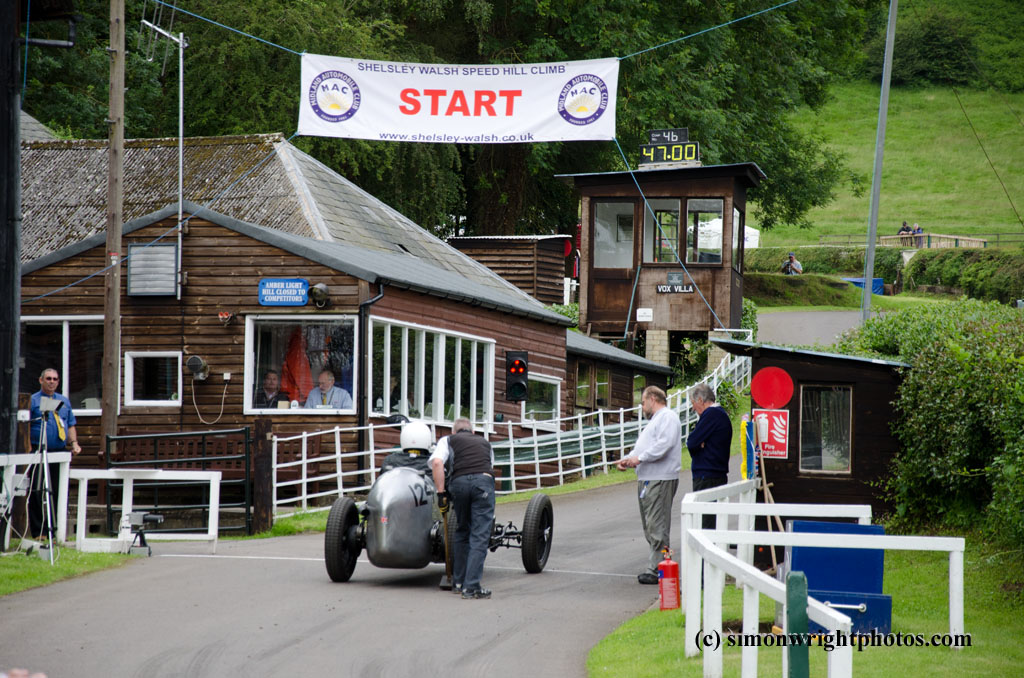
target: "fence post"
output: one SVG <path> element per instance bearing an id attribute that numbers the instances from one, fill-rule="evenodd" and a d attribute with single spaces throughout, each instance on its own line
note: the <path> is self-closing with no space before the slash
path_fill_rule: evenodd
<path id="1" fill-rule="evenodd" d="M 253 531 L 258 533 L 269 530 L 273 524 L 274 502 L 274 465 L 272 460 L 273 446 L 271 439 L 271 422 L 267 417 L 259 416 L 254 419 L 254 427 L 253 474 L 252 478 L 253 488 Z"/>
<path id="2" fill-rule="evenodd" d="M 342 450 L 341 444 L 340 427 L 335 427 L 334 432 L 335 461 L 337 477 L 337 495 L 340 499 L 344 492 L 343 483 Z M 373 466 L 372 461 L 372 455 L 370 458 L 371 462 L 370 466 Z M 373 429 L 370 427 L 371 437 Z M 372 450 L 372 441 L 371 448 Z"/>
<path id="3" fill-rule="evenodd" d="M 302 499 L 301 503 L 303 512 L 308 509 L 308 487 L 307 483 L 308 473 L 307 461 L 308 457 L 308 433 L 303 431 L 301 441 L 301 477 Z"/>
<path id="4" fill-rule="evenodd" d="M 808 632 L 807 594 L 807 580 L 805 574 L 800 571 L 793 571 L 788 573 L 786 581 L 786 608 L 787 634 L 795 634 L 806 640 Z M 809 650 L 807 642 L 794 643 L 785 648 L 789 658 L 788 678 L 809 678 Z"/>
<path id="5" fill-rule="evenodd" d="M 742 632 L 746 638 L 754 638 L 759 631 L 759 594 L 756 588 L 743 584 L 743 593 Z M 745 642 L 741 654 L 741 678 L 757 678 L 758 648 L 754 643 Z"/>
<path id="6" fill-rule="evenodd" d="M 724 572 L 708 560 L 704 560 L 704 601 L 703 638 L 711 637 L 712 645 L 703 647 L 703 658 L 704 678 L 723 678 L 723 647 L 724 641 L 722 635 L 722 598 L 724 582 Z"/>

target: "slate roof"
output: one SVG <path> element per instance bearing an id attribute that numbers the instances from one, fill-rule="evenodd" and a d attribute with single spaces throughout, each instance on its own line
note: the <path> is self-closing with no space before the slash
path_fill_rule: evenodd
<path id="1" fill-rule="evenodd" d="M 566 335 L 566 344 L 567 354 L 580 355 L 617 364 L 625 365 L 646 371 L 664 374 L 672 374 L 672 368 L 636 355 L 575 331 L 567 330 Z"/>
<path id="2" fill-rule="evenodd" d="M 507 307 L 563 324 L 564 318 L 544 310 L 543 305 L 468 256 L 455 249 L 276 134 L 184 139 L 184 200 L 243 223 L 265 227 L 276 232 L 340 244 L 361 250 L 360 259 L 344 258 L 348 265 L 364 268 L 364 279 L 374 276 L 395 285 L 428 285 L 436 292 L 471 303 L 495 304 L 494 294 Z M 39 259 L 105 231 L 106 213 L 107 143 L 104 139 L 23 143 L 22 148 L 22 261 Z M 177 138 L 127 140 L 125 146 L 124 223 L 156 213 L 177 202 Z"/>
<path id="3" fill-rule="evenodd" d="M 889 368 L 910 368 L 910 364 L 898 361 L 808 350 L 790 347 L 761 344 L 739 340 L 729 340 L 712 338 L 711 341 L 728 352 L 737 355 L 752 357 L 758 357 L 762 356 L 776 358 L 786 356 L 799 357 L 803 356 L 816 358 L 838 363 L 843 362 L 850 362 L 883 366 Z"/>
<path id="4" fill-rule="evenodd" d="M 34 141 L 45 141 L 58 139 L 51 130 L 41 123 L 31 115 L 22 110 L 20 113 L 20 138 L 21 142 Z"/>

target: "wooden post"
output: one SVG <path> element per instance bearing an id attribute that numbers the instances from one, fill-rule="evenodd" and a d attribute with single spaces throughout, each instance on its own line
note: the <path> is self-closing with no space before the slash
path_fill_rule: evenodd
<path id="1" fill-rule="evenodd" d="M 792 639 L 794 634 L 802 638 L 805 642 L 790 644 L 786 649 L 789 659 L 789 665 L 788 678 L 808 678 L 809 674 L 808 622 L 807 605 L 808 596 L 806 575 L 800 571 L 788 573 L 786 581 L 786 598 L 787 632 Z"/>
<path id="2" fill-rule="evenodd" d="M 266 417 L 256 417 L 254 421 L 253 476 L 253 532 L 258 533 L 268 531 L 273 526 L 273 475 L 271 429 L 270 419 Z"/>

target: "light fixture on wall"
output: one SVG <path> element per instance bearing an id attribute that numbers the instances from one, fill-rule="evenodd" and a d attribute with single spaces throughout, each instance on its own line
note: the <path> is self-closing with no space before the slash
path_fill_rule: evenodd
<path id="1" fill-rule="evenodd" d="M 222 311 L 218 313 L 218 318 L 222 324 L 226 326 L 231 323 L 236 316 L 236 314 L 232 312 L 228 311 Z"/>
<path id="2" fill-rule="evenodd" d="M 330 294 L 328 286 L 324 283 L 320 282 L 312 286 L 309 291 L 309 297 L 314 303 L 317 308 L 322 309 L 327 307 L 330 302 Z"/>
<path id="3" fill-rule="evenodd" d="M 186 366 L 193 375 L 193 379 L 203 381 L 209 376 L 210 369 L 208 363 L 201 357 L 197 355 L 191 355 L 186 362 Z"/>

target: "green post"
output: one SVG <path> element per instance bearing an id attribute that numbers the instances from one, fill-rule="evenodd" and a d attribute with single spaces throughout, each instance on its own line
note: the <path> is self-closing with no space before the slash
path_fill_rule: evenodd
<path id="1" fill-rule="evenodd" d="M 786 598 L 787 634 L 792 638 L 794 633 L 804 641 L 788 645 L 787 649 L 789 660 L 789 678 L 809 678 L 809 649 L 807 640 L 808 628 L 807 601 L 808 595 L 807 580 L 805 574 L 801 571 L 794 571 L 787 574 L 786 585 Z"/>

